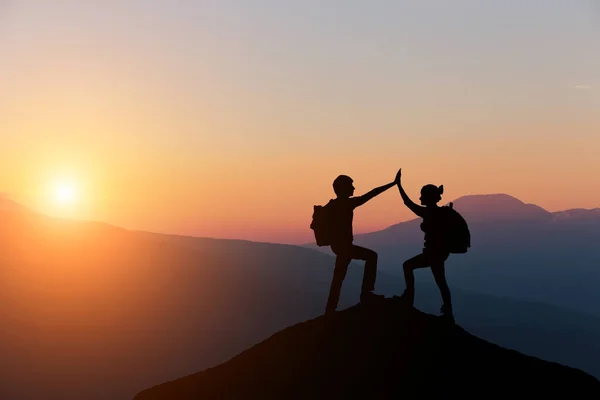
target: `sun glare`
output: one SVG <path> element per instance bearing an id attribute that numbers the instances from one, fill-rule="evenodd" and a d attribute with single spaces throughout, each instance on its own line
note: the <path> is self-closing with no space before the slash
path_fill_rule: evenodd
<path id="1" fill-rule="evenodd" d="M 54 200 L 58 203 L 62 205 L 69 205 L 74 204 L 77 200 L 77 191 L 75 185 L 71 183 L 66 182 L 62 182 L 56 184 L 54 188 Z"/>
<path id="2" fill-rule="evenodd" d="M 82 218 L 82 214 L 85 210 L 85 205 L 88 199 L 85 181 L 78 173 L 57 171 L 51 174 L 49 173 L 45 176 L 39 178 L 43 183 L 40 187 L 38 209 L 42 212 L 55 217 L 66 218 Z"/>

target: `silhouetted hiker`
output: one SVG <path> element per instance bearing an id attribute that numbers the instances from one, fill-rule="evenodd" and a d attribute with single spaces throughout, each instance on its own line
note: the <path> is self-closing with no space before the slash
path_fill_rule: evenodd
<path id="1" fill-rule="evenodd" d="M 352 197 L 355 190 L 352 179 L 345 175 L 340 175 L 333 181 L 333 188 L 337 197 L 331 200 L 324 206 L 316 206 L 311 227 L 315 232 L 316 241 L 319 246 L 329 245 L 336 256 L 335 267 L 326 308 L 326 314 L 331 314 L 336 310 L 343 281 L 346 275 L 351 260 L 364 260 L 365 262 L 360 301 L 364 303 L 385 297 L 373 293 L 376 279 L 378 254 L 373 250 L 358 246 L 353 244 L 353 210 L 397 184 L 395 181 L 376 188 L 361 196 Z"/>
<path id="2" fill-rule="evenodd" d="M 401 185 L 401 168 L 397 174 L 398 189 L 405 205 L 418 216 L 424 219 L 420 228 L 425 234 L 423 252 L 416 256 L 404 262 L 403 266 L 406 288 L 401 298 L 411 306 L 414 304 L 415 285 L 414 280 L 414 270 L 418 268 L 430 267 L 436 283 L 440 290 L 443 301 L 441 310 L 442 315 L 454 321 L 450 292 L 445 275 L 445 262 L 451 253 L 465 253 L 470 245 L 470 236 L 467 225 L 462 216 L 452 209 L 452 205 L 441 207 L 437 205 L 443 193 L 443 185 L 439 186 L 429 184 L 422 187 L 420 199 L 422 206 L 416 205 L 408 196 Z"/>

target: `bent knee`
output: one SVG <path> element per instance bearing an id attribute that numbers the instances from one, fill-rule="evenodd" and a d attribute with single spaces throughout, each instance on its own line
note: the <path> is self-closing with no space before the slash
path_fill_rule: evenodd
<path id="1" fill-rule="evenodd" d="M 364 260 L 375 261 L 378 259 L 378 254 L 374 250 L 368 249 L 363 249 L 363 253 L 362 256 Z"/>

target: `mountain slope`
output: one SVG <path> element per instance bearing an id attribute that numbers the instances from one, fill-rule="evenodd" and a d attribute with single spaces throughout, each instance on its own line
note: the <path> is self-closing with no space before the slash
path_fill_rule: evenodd
<path id="1" fill-rule="evenodd" d="M 499 347 L 469 334 L 458 326 L 449 325 L 438 318 L 401 306 L 396 300 L 388 299 L 369 310 L 357 306 L 338 313 L 331 318 L 321 317 L 287 328 L 219 366 L 145 390 L 137 395 L 133 400 L 224 399 L 253 398 L 319 399 L 342 398 L 429 398 L 438 397 L 481 398 L 483 393 L 492 393 L 496 396 L 533 395 L 537 397 L 563 396 L 582 398 L 598 398 L 600 394 L 600 382 L 581 371 L 544 361 Z"/>

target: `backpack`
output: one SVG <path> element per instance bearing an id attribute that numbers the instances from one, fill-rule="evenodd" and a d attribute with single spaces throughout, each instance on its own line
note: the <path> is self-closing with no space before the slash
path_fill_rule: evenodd
<path id="1" fill-rule="evenodd" d="M 458 254 L 463 254 L 467 252 L 469 247 L 471 247 L 471 237 L 467 222 L 460 213 L 453 208 L 453 203 L 449 203 L 448 206 L 441 207 L 446 210 L 447 214 L 446 245 L 447 243 L 448 252 Z"/>
<path id="2" fill-rule="evenodd" d="M 330 200 L 325 206 L 317 205 L 313 206 L 314 210 L 310 227 L 314 232 L 315 239 L 318 246 L 327 246 L 331 245 L 334 232 L 334 227 L 331 210 L 332 210 L 332 201 Z"/>

